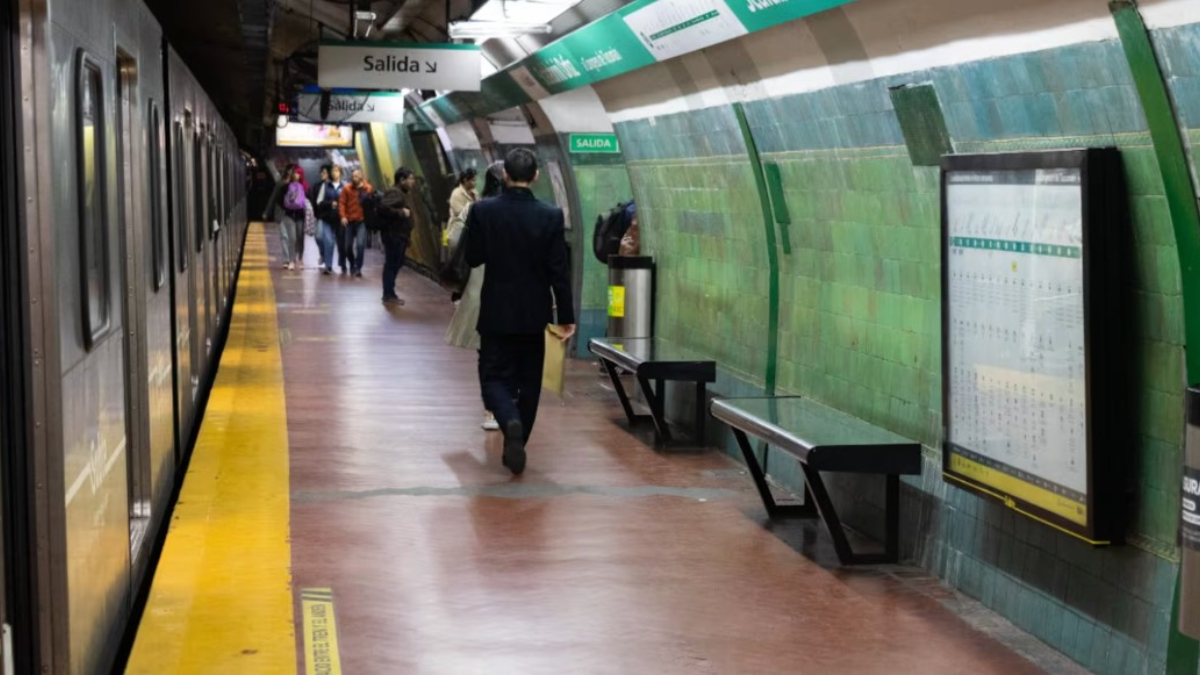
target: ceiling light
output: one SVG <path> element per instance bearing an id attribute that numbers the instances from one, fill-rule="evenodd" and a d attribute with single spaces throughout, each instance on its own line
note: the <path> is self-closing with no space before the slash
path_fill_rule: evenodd
<path id="1" fill-rule="evenodd" d="M 363 38 L 368 37 L 374 27 L 374 23 L 377 17 L 376 13 L 368 11 L 356 11 L 354 23 L 352 30 L 356 37 L 359 29 L 359 24 L 366 24 L 366 29 Z"/>
<path id="2" fill-rule="evenodd" d="M 552 27 L 545 23 L 530 23 L 499 21 L 461 21 L 451 23 L 449 29 L 449 38 L 456 39 L 506 37 L 512 37 L 530 34 L 548 34 L 552 33 Z"/>

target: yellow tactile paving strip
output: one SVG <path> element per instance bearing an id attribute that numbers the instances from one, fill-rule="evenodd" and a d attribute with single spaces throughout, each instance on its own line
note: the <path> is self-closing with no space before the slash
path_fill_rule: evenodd
<path id="1" fill-rule="evenodd" d="M 263 227 L 255 223 L 250 229 L 229 335 L 205 416 L 126 672 L 161 675 L 171 673 L 297 673 L 290 563 L 289 522 L 289 459 L 284 384 L 274 290 L 270 276 Z"/>

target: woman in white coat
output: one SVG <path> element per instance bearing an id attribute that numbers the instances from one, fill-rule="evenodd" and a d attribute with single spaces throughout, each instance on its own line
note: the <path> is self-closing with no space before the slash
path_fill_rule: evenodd
<path id="1" fill-rule="evenodd" d="M 476 330 L 480 310 L 481 294 L 485 271 L 485 266 L 472 268 L 446 333 L 446 343 L 460 348 L 478 351 L 480 347 L 480 338 Z M 485 175 L 482 198 L 486 199 L 500 194 L 504 186 L 503 162 L 496 162 L 489 167 Z M 461 241 L 466 221 L 471 205 L 469 204 L 450 222 L 448 234 L 449 250 L 454 251 Z M 491 431 L 498 430 L 499 426 L 491 412 L 485 410 L 485 417 L 481 428 Z"/>

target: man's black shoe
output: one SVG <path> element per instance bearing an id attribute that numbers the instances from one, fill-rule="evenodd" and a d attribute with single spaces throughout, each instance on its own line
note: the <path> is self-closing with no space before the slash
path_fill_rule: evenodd
<path id="1" fill-rule="evenodd" d="M 504 424 L 504 447 L 502 461 L 503 465 L 511 470 L 514 475 L 521 475 L 525 469 L 526 459 L 524 431 L 520 420 L 511 420 Z"/>

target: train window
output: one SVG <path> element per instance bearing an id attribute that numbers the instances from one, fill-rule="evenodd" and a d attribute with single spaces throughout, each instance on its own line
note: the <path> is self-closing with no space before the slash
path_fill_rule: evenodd
<path id="1" fill-rule="evenodd" d="M 216 191 L 216 150 L 215 145 L 211 140 L 208 147 L 207 162 L 207 174 L 206 172 L 209 211 L 206 225 L 210 239 L 215 239 L 218 231 L 215 223 L 219 221 L 219 204 Z"/>
<path id="2" fill-rule="evenodd" d="M 217 191 L 219 203 L 219 216 L 223 225 L 227 219 L 227 212 L 228 206 L 226 185 L 227 187 L 227 164 L 224 150 L 222 149 L 217 162 L 218 182 Z"/>
<path id="3" fill-rule="evenodd" d="M 110 327 L 108 263 L 108 219 L 106 209 L 105 121 L 104 116 L 103 75 L 98 63 L 85 53 L 80 51 L 76 87 L 76 112 L 78 160 L 78 202 L 80 231 L 83 311 L 85 345 L 90 350 Z"/>
<path id="4" fill-rule="evenodd" d="M 162 126 L 159 109 L 155 101 L 150 100 L 148 106 L 150 111 L 148 136 L 149 208 L 149 220 L 151 255 L 152 288 L 156 293 L 165 285 L 169 255 L 165 250 L 164 241 L 163 187 L 162 174 L 163 169 L 161 148 Z"/>
<path id="5" fill-rule="evenodd" d="M 198 131 L 194 137 L 193 169 L 193 187 L 195 196 L 194 205 L 194 231 L 196 252 L 202 252 L 204 248 L 205 237 L 205 216 L 204 212 L 205 200 L 202 183 L 204 174 L 203 159 L 205 143 L 201 135 Z"/>
<path id="6" fill-rule="evenodd" d="M 188 261 L 186 216 L 187 212 L 186 195 L 186 161 L 184 155 L 184 145 L 185 139 L 184 128 L 182 122 L 175 122 L 174 139 L 172 153 L 174 159 L 175 219 L 175 228 L 178 272 L 182 273 L 188 269 Z"/>

